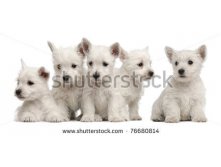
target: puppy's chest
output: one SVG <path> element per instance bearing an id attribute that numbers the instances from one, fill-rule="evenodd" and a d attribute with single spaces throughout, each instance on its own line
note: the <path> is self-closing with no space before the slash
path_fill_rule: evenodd
<path id="1" fill-rule="evenodd" d="M 142 87 L 135 87 L 133 86 L 128 88 L 124 90 L 123 89 L 123 93 L 122 91 L 124 97 L 126 100 L 126 101 L 130 102 L 135 100 L 141 97 L 141 96 L 143 92 L 142 89 L 143 91 Z"/>
<path id="2" fill-rule="evenodd" d="M 70 109 L 74 111 L 78 109 L 79 107 L 79 103 L 81 98 L 81 94 L 78 92 L 68 92 L 67 96 L 65 100 L 67 105 Z"/>
<path id="3" fill-rule="evenodd" d="M 33 113 L 33 111 L 39 114 L 44 114 L 45 112 L 46 110 L 47 112 L 47 106 L 46 106 L 42 103 L 38 101 L 33 101 L 35 102 L 25 102 L 23 105 L 23 110 L 28 111 L 32 111 Z"/>
<path id="4" fill-rule="evenodd" d="M 56 97 L 60 100 L 64 100 L 63 101 L 67 107 L 68 107 L 72 110 L 74 111 L 78 109 L 79 107 L 79 105 L 82 93 L 81 95 L 81 91 L 76 89 L 77 90 L 61 91 L 57 93 L 59 94 L 56 94 L 60 97 Z"/>
<path id="5" fill-rule="evenodd" d="M 176 95 L 178 102 L 178 103 L 180 106 L 181 110 L 188 110 L 192 107 L 190 106 L 193 106 L 197 100 L 199 100 L 199 98 L 198 94 L 197 89 L 191 88 L 186 88 L 182 89 L 177 89 L 176 91 Z"/>
<path id="6" fill-rule="evenodd" d="M 99 89 L 98 89 L 94 91 L 93 94 L 94 98 L 95 106 L 97 110 L 106 110 L 108 104 L 108 100 L 109 94 L 107 90 Z"/>

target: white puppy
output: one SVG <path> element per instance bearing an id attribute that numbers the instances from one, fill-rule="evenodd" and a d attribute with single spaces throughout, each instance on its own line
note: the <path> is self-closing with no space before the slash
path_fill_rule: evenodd
<path id="1" fill-rule="evenodd" d="M 120 52 L 120 47 L 118 43 L 113 44 L 109 47 L 93 45 L 86 39 L 82 39 L 82 45 L 84 52 L 87 57 L 88 72 L 87 75 L 85 86 L 83 91 L 82 104 L 83 116 L 81 120 L 81 121 L 85 122 L 98 121 L 102 121 L 102 119 L 107 120 L 114 121 L 112 116 L 108 115 L 108 103 L 110 96 L 110 92 L 111 88 L 105 85 L 105 82 L 107 82 L 111 81 L 111 78 L 113 74 L 113 72 L 116 56 L 117 58 Z"/>
<path id="2" fill-rule="evenodd" d="M 150 57 L 148 52 L 148 48 L 144 48 L 146 49 L 139 50 L 135 50 L 128 53 L 122 49 L 121 51 L 120 58 L 123 64 L 122 64 L 121 68 L 115 71 L 115 82 L 116 84 L 113 89 L 112 93 L 112 97 L 110 101 L 110 107 L 114 113 L 115 116 L 120 117 L 124 120 L 140 120 L 142 119 L 138 113 L 139 109 L 139 104 L 138 104 L 143 94 L 143 81 L 150 79 L 154 74 L 154 73 L 151 67 L 151 62 Z M 126 107 L 127 105 L 129 109 L 129 114 Z"/>
<path id="3" fill-rule="evenodd" d="M 55 75 L 53 79 L 54 83 L 52 91 L 54 97 L 58 105 L 64 109 L 69 115 L 70 120 L 71 119 L 77 119 L 77 111 L 80 107 L 80 103 L 82 95 L 83 87 L 83 83 L 84 67 L 83 69 L 84 55 L 83 50 L 80 44 L 76 47 L 58 48 L 52 43 L 48 41 L 48 46 L 49 46 L 52 52 L 53 61 L 55 73 Z"/>
<path id="4" fill-rule="evenodd" d="M 193 51 L 189 50 L 176 51 L 171 48 L 167 47 L 165 48 L 166 54 L 169 60 L 173 67 L 173 75 L 168 86 L 165 89 L 160 96 L 153 105 L 151 119 L 154 121 L 162 121 L 169 122 L 173 123 L 181 121 L 186 121 L 191 120 L 197 122 L 204 122 L 207 120 L 203 110 L 205 102 L 204 87 L 203 83 L 200 77 L 201 68 L 206 56 L 206 46 L 204 45 Z"/>
<path id="5" fill-rule="evenodd" d="M 19 75 L 17 87 L 15 91 L 15 95 L 21 100 L 24 101 L 22 105 L 22 106 L 17 108 L 17 116 L 16 120 L 18 121 L 27 122 L 44 121 L 55 122 L 67 121 L 68 119 L 67 115 L 57 106 L 49 89 L 48 86 L 47 82 L 49 77 L 49 73 L 46 71 L 44 67 L 38 68 L 34 68 L 26 66 L 24 62 L 22 60 L 22 68 Z"/>

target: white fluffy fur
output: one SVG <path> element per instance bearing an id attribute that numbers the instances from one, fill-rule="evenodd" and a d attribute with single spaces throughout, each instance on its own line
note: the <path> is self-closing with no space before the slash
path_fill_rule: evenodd
<path id="1" fill-rule="evenodd" d="M 102 119 L 113 121 L 111 116 L 109 115 L 108 110 L 108 102 L 110 97 L 110 93 L 111 89 L 102 86 L 106 76 L 112 77 L 115 62 L 115 58 L 119 55 L 120 49 L 118 42 L 114 44 L 109 47 L 103 46 L 92 45 L 87 39 L 83 39 L 82 41 L 82 45 L 85 53 L 87 57 L 88 73 L 87 72 L 88 77 L 87 77 L 85 86 L 83 91 L 82 102 L 83 117 L 82 117 L 81 121 L 85 122 L 98 121 L 102 121 Z M 96 81 L 93 77 L 93 76 L 97 72 L 100 76 Z M 109 65 L 105 66 L 104 67 L 104 63 L 106 63 Z"/>
<path id="2" fill-rule="evenodd" d="M 82 48 L 80 44 L 76 47 L 58 48 L 52 43 L 48 41 L 48 44 L 52 52 L 53 61 L 56 80 L 55 77 L 52 93 L 58 105 L 63 108 L 69 116 L 70 119 L 77 119 L 77 113 L 76 113 L 80 107 L 81 97 L 82 97 L 83 85 L 83 79 L 84 71 L 85 71 L 83 67 L 84 59 L 84 54 Z M 70 78 L 66 83 L 63 79 L 64 76 L 70 76 Z"/>
<path id="3" fill-rule="evenodd" d="M 206 55 L 206 48 L 204 45 L 196 50 L 192 51 L 188 50 L 176 51 L 171 48 L 167 47 L 165 49 L 170 62 L 172 63 L 174 73 L 171 79 L 170 78 L 170 83 L 161 94 L 159 98 L 155 102 L 153 105 L 151 119 L 154 121 L 163 121 L 173 123 L 181 121 L 186 121 L 191 120 L 197 122 L 204 122 L 207 120 L 203 110 L 205 102 L 205 91 L 203 83 L 200 77 L 200 73 L 202 65 Z M 184 77 L 181 77 L 177 70 L 181 69 L 185 69 Z M 192 64 L 188 64 L 189 60 L 193 62 Z"/>
<path id="4" fill-rule="evenodd" d="M 67 115 L 64 113 L 62 109 L 57 106 L 50 91 L 48 87 L 47 81 L 48 81 L 49 74 L 43 67 L 39 68 L 35 68 L 29 67 L 22 63 L 22 68 L 19 75 L 18 80 L 18 84 L 16 90 L 21 90 L 21 94 L 17 95 L 19 99 L 24 101 L 22 105 L 23 106 L 18 107 L 17 110 L 17 114 L 16 121 L 29 122 L 43 121 L 56 122 L 67 121 L 68 119 Z M 33 85 L 27 84 L 31 82 Z"/>
<path id="5" fill-rule="evenodd" d="M 111 107 L 113 114 L 111 115 L 115 115 L 115 119 L 119 118 L 118 119 L 119 121 L 136 120 L 140 120 L 142 119 L 138 112 L 139 110 L 139 104 L 138 104 L 143 94 L 143 81 L 151 78 L 154 75 L 151 65 L 150 57 L 148 52 L 148 48 L 144 48 L 146 49 L 139 50 L 135 50 L 128 53 L 122 50 L 120 57 L 123 63 L 120 69 L 117 69 L 115 72 L 116 87 L 113 88 L 110 103 L 110 109 Z M 118 75 L 121 78 L 117 78 Z"/>

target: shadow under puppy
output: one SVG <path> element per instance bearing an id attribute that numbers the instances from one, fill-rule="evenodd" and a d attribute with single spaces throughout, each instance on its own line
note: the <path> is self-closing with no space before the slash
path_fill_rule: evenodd
<path id="1" fill-rule="evenodd" d="M 200 72 L 204 61 L 206 56 L 206 46 L 202 44 L 202 46 L 195 50 L 188 50 L 176 51 L 170 47 L 166 47 L 165 51 L 168 58 L 173 67 L 173 75 L 170 80 L 168 85 L 161 94 L 159 98 L 154 102 L 152 109 L 152 114 L 151 119 L 154 121 L 164 121 L 170 123 L 175 123 L 181 121 L 189 121 L 191 120 L 195 122 L 203 122 L 207 121 L 206 117 L 203 110 L 205 102 L 205 89 L 202 81 L 200 77 Z"/>
<path id="2" fill-rule="evenodd" d="M 84 82 L 83 83 L 83 78 L 85 71 L 83 66 L 84 60 L 84 54 L 83 49 L 80 44 L 74 47 L 65 47 L 67 48 L 59 47 L 59 48 L 55 46 L 52 42 L 48 42 L 48 45 L 52 52 L 52 53 L 55 75 L 53 79 L 54 83 L 52 91 L 52 93 L 58 105 L 63 108 L 69 116 L 70 120 L 79 120 L 82 114 L 78 115 L 77 112 L 81 106 L 81 101 Z"/>
<path id="3" fill-rule="evenodd" d="M 46 121 L 51 122 L 58 122 L 65 121 L 69 120 L 65 112 L 60 108 L 56 104 L 50 90 L 49 91 L 48 84 L 49 72 L 46 71 L 44 67 L 38 68 L 28 67 L 22 60 L 22 68 L 19 74 L 17 81 L 18 81 L 16 90 L 15 91 L 15 95 L 16 95 L 18 99 L 19 99 L 25 102 L 23 102 L 22 106 L 18 107 L 17 110 L 16 120 L 18 121 L 27 122 Z"/>

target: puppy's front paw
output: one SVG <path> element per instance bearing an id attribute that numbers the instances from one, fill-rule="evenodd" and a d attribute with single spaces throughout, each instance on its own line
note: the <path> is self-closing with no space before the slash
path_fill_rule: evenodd
<path id="1" fill-rule="evenodd" d="M 30 115 L 31 116 L 25 116 L 21 118 L 21 122 L 36 122 L 37 121 L 35 117 Z"/>
<path id="2" fill-rule="evenodd" d="M 113 122 L 122 122 L 126 120 L 123 118 L 118 117 L 114 116 L 112 118 L 112 116 L 108 118 L 108 121 Z"/>
<path id="3" fill-rule="evenodd" d="M 167 123 L 178 123 L 180 121 L 179 117 L 175 116 L 166 116 L 165 121 Z"/>
<path id="4" fill-rule="evenodd" d="M 152 121 L 157 122 L 163 122 L 164 121 L 164 117 L 160 115 L 152 115 L 151 118 Z"/>
<path id="5" fill-rule="evenodd" d="M 194 122 L 206 122 L 207 120 L 207 119 L 204 113 L 196 115 L 192 118 L 193 123 Z"/>
<path id="6" fill-rule="evenodd" d="M 94 121 L 97 122 L 101 122 L 102 121 L 102 117 L 100 115 L 96 114 L 95 115 Z"/>
<path id="7" fill-rule="evenodd" d="M 83 122 L 94 122 L 95 120 L 94 116 L 87 115 L 83 115 L 80 121 Z"/>
<path id="8" fill-rule="evenodd" d="M 64 115 L 54 114 L 48 114 L 45 120 L 47 121 L 45 122 L 64 122 L 69 121 L 68 117 L 62 116 Z"/>
<path id="9" fill-rule="evenodd" d="M 131 117 L 130 115 L 130 120 L 142 120 L 142 117 L 138 115 L 132 115 Z"/>

